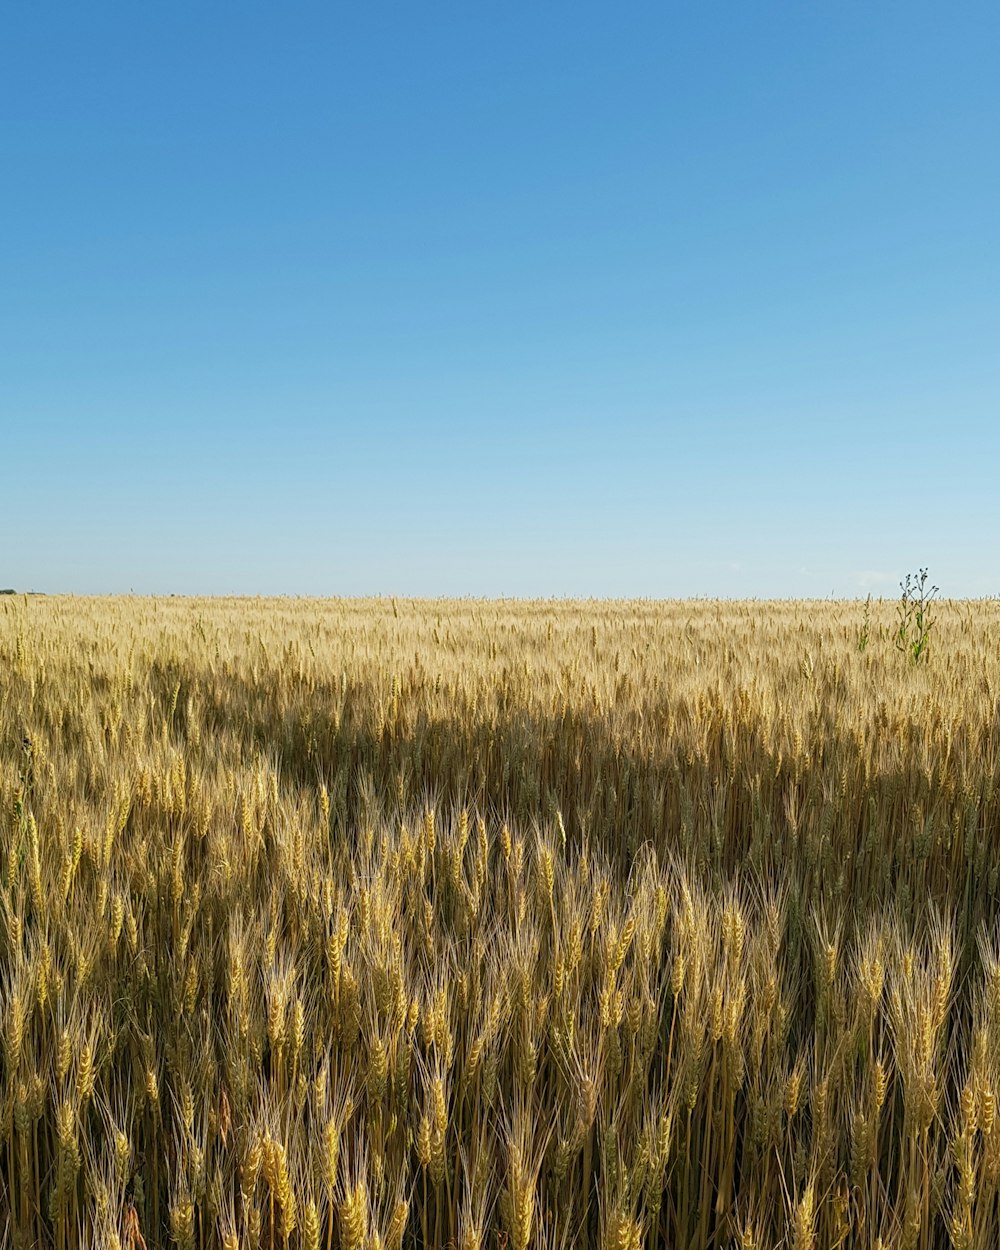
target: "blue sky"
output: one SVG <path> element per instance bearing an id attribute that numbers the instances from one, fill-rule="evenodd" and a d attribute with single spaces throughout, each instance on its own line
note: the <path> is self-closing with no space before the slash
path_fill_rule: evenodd
<path id="1" fill-rule="evenodd" d="M 946 595 L 1000 594 L 1000 6 L 984 3 L 693 4 L 39 4 L 7 5 L 0 44 L 0 585 L 72 592 L 750 596 L 894 594 L 904 572 L 926 564 Z"/>

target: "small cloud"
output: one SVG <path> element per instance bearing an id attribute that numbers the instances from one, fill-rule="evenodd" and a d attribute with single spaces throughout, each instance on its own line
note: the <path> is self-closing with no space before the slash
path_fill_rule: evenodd
<path id="1" fill-rule="evenodd" d="M 870 589 L 894 584 L 894 579 L 892 575 L 884 572 L 871 570 L 867 570 L 856 574 L 856 582 L 863 589 Z"/>

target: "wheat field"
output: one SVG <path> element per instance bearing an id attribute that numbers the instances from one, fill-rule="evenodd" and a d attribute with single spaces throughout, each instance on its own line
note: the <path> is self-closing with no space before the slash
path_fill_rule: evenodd
<path id="1" fill-rule="evenodd" d="M 1000 770 L 1000 603 L 938 602 L 931 650 L 918 664 L 894 646 L 894 603 L 875 604 L 865 647 L 860 603 L 84 599 L 5 596 L 0 608 L 0 1246 L 394 1250 L 722 1248 L 993 1248 L 1000 1244 Z"/>

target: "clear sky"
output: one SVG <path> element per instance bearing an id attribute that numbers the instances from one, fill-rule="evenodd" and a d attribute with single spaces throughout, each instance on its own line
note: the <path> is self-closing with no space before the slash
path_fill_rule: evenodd
<path id="1" fill-rule="evenodd" d="M 5 5 L 0 43 L 0 586 L 72 592 L 768 596 L 895 594 L 902 574 L 925 563 L 946 595 L 1000 594 L 1000 4 L 989 3 L 492 3 L 85 3 Z"/>

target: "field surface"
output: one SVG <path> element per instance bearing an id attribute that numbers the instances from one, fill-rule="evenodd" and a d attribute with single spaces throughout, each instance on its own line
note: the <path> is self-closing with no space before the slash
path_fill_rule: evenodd
<path id="1" fill-rule="evenodd" d="M 0 611 L 0 1246 L 394 1250 L 722 1248 L 993 1248 L 1000 1245 L 1000 603 L 936 603 L 930 650 L 918 662 L 895 646 L 895 605 L 857 603 L 96 600 L 3 597 Z"/>

